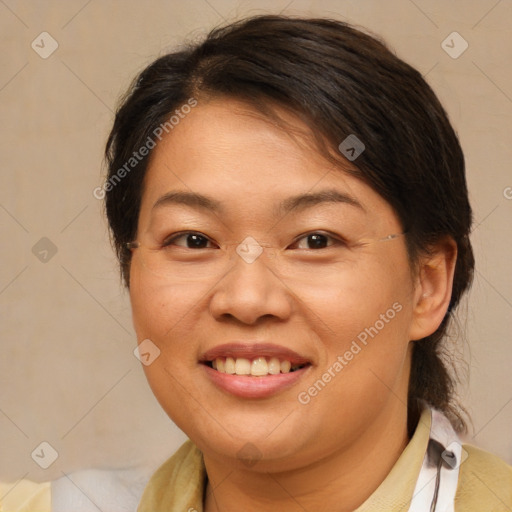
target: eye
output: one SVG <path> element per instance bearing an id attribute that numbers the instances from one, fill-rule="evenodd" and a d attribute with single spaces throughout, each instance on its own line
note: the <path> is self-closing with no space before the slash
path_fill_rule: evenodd
<path id="1" fill-rule="evenodd" d="M 183 232 L 178 234 L 174 234 L 167 238 L 165 240 L 162 245 L 163 249 L 174 245 L 191 249 L 197 249 L 212 248 L 213 245 L 209 238 L 202 234 L 197 232 Z"/>
<path id="2" fill-rule="evenodd" d="M 199 249 L 214 248 L 215 246 L 211 240 L 206 236 L 198 232 L 189 232 L 176 233 L 166 238 L 162 244 L 162 248 L 166 248 L 176 246 L 191 249 Z M 345 242 L 336 237 L 325 233 L 318 232 L 314 232 L 302 236 L 295 241 L 290 247 L 291 248 L 314 250 L 323 249 L 336 245 L 346 245 Z"/>
<path id="3" fill-rule="evenodd" d="M 318 232 L 314 232 L 303 236 L 298 239 L 292 244 L 292 248 L 307 249 L 323 249 L 335 245 L 344 245 L 343 241 L 328 234 Z"/>

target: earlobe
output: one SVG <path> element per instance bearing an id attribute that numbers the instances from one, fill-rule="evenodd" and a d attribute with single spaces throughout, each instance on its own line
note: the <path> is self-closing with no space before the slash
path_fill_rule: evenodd
<path id="1" fill-rule="evenodd" d="M 457 255 L 457 245 L 451 237 L 445 237 L 436 244 L 427 256 L 421 258 L 417 274 L 416 288 L 414 298 L 413 319 L 409 339 L 416 340 L 424 338 L 436 331 L 445 316 L 450 302 Z"/>

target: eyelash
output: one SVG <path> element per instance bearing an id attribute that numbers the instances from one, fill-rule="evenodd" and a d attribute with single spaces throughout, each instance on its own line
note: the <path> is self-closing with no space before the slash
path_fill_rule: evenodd
<path id="1" fill-rule="evenodd" d="M 301 240 L 310 236 L 315 235 L 321 235 L 334 242 L 326 247 L 323 247 L 319 249 L 304 249 L 309 250 L 317 251 L 322 249 L 326 249 L 335 245 L 347 245 L 345 241 L 340 237 L 335 235 L 320 231 L 311 231 L 313 232 L 306 233 L 296 238 L 292 245 L 296 244 Z M 213 243 L 207 236 L 199 232 L 191 231 L 184 231 L 173 235 L 169 238 L 165 239 L 162 244 L 162 248 L 166 248 L 171 246 L 175 241 L 180 239 L 189 235 L 196 235 L 203 238 L 209 242 L 209 243 Z M 192 248 L 184 247 L 182 248 L 188 249 L 195 250 Z M 204 247 L 199 249 L 205 249 Z"/>

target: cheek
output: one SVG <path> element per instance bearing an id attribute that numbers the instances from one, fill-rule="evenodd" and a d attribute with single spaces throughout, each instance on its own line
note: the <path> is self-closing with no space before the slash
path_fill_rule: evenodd
<path id="1" fill-rule="evenodd" d="M 322 303 L 324 309 L 315 309 L 319 314 L 317 318 L 309 317 L 309 328 L 315 331 L 321 346 L 319 363 L 315 371 L 296 392 L 293 410 L 300 419 L 300 433 L 293 432 L 297 441 L 303 444 L 304 451 L 312 457 L 326 456 L 341 443 L 347 446 L 354 442 L 389 405 L 394 410 L 402 411 L 406 403 L 409 372 L 408 343 L 407 336 L 410 310 L 406 302 L 406 295 L 402 296 L 391 286 L 360 288 L 344 287 L 344 293 L 332 294 L 331 300 Z M 311 438 L 311 432 L 322 434 Z"/>
<path id="2" fill-rule="evenodd" d="M 334 336 L 338 333 L 343 333 L 342 342 L 346 342 L 347 336 L 354 337 L 360 332 L 377 324 L 378 330 L 384 332 L 383 326 L 387 332 L 393 331 L 394 335 L 405 330 L 409 321 L 412 302 L 412 283 L 410 274 L 406 266 L 394 264 L 392 261 L 381 258 L 360 266 L 356 265 L 333 274 L 327 286 L 321 285 L 315 286 L 313 277 L 309 286 L 297 291 L 297 296 L 301 296 L 318 315 L 325 324 L 326 330 Z"/>
<path id="3" fill-rule="evenodd" d="M 398 397 L 406 396 L 409 375 L 408 338 L 409 327 L 412 318 L 411 279 L 407 269 L 391 272 L 387 265 L 379 264 L 365 272 L 341 274 L 328 293 L 317 290 L 311 297 L 310 307 L 318 314 L 316 320 L 310 319 L 321 341 L 323 349 L 316 374 L 305 385 L 297 399 L 307 412 L 304 421 L 313 428 L 321 428 L 334 439 L 342 437 L 348 439 L 366 427 L 389 400 Z M 328 424 L 316 425 L 327 414 L 332 420 Z M 350 428 L 345 424 L 350 417 Z"/>
<path id="4" fill-rule="evenodd" d="M 163 283 L 161 279 L 133 265 L 132 277 L 130 285 L 130 295 L 133 321 L 138 341 L 149 339 L 158 347 L 159 355 L 152 364 L 143 367 L 147 378 L 157 398 L 172 399 L 181 382 L 192 377 L 198 370 L 198 347 L 196 340 L 200 333 L 197 327 L 200 323 L 200 311 L 204 309 L 205 285 L 175 281 L 172 286 Z"/>
<path id="5" fill-rule="evenodd" d="M 181 329 L 183 325 L 187 324 L 199 308 L 204 291 L 204 287 L 197 283 L 195 284 L 177 279 L 170 285 L 162 278 L 154 275 L 139 265 L 132 264 L 130 286 L 130 297 L 134 326 L 139 340 L 147 338 L 163 341 L 167 336 L 172 337 L 173 331 Z"/>
<path id="6" fill-rule="evenodd" d="M 161 279 L 132 264 L 130 287 L 130 296 L 133 321 L 138 341 L 149 339 L 157 346 L 160 352 L 157 358 L 147 366 L 142 366 L 149 384 L 155 396 L 163 408 L 180 428 L 190 430 L 189 417 L 195 415 L 192 411 L 197 404 L 190 397 L 189 388 L 199 370 L 197 362 L 197 347 L 194 341 L 196 331 L 194 327 L 199 321 L 198 313 L 201 308 L 201 300 L 206 291 L 198 284 L 192 287 L 190 283 L 175 283 L 171 286 L 162 284 Z M 187 409 L 182 407 L 184 402 L 188 403 Z M 181 412 L 186 409 L 186 414 L 183 418 Z"/>
<path id="7" fill-rule="evenodd" d="M 324 350 L 319 366 L 319 372 L 326 371 L 336 375 L 331 386 L 332 398 L 325 397 L 332 407 L 340 398 L 347 404 L 369 403 L 383 401 L 391 389 L 396 390 L 407 381 L 408 364 L 407 355 L 409 344 L 408 334 L 412 320 L 412 282 L 408 267 L 393 268 L 386 260 L 381 260 L 365 268 L 365 272 L 351 272 L 340 275 L 327 292 L 318 290 L 313 295 L 310 305 L 318 314 L 315 331 L 324 333 L 320 336 Z"/>

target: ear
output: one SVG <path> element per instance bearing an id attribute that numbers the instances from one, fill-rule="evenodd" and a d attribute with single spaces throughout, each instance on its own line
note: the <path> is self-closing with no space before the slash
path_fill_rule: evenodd
<path id="1" fill-rule="evenodd" d="M 445 237 L 433 247 L 428 255 L 421 258 L 419 263 L 414 294 L 414 302 L 413 317 L 409 336 L 409 340 L 418 340 L 430 335 L 439 327 L 446 313 L 450 302 L 457 255 L 457 245 L 451 237 Z"/>

